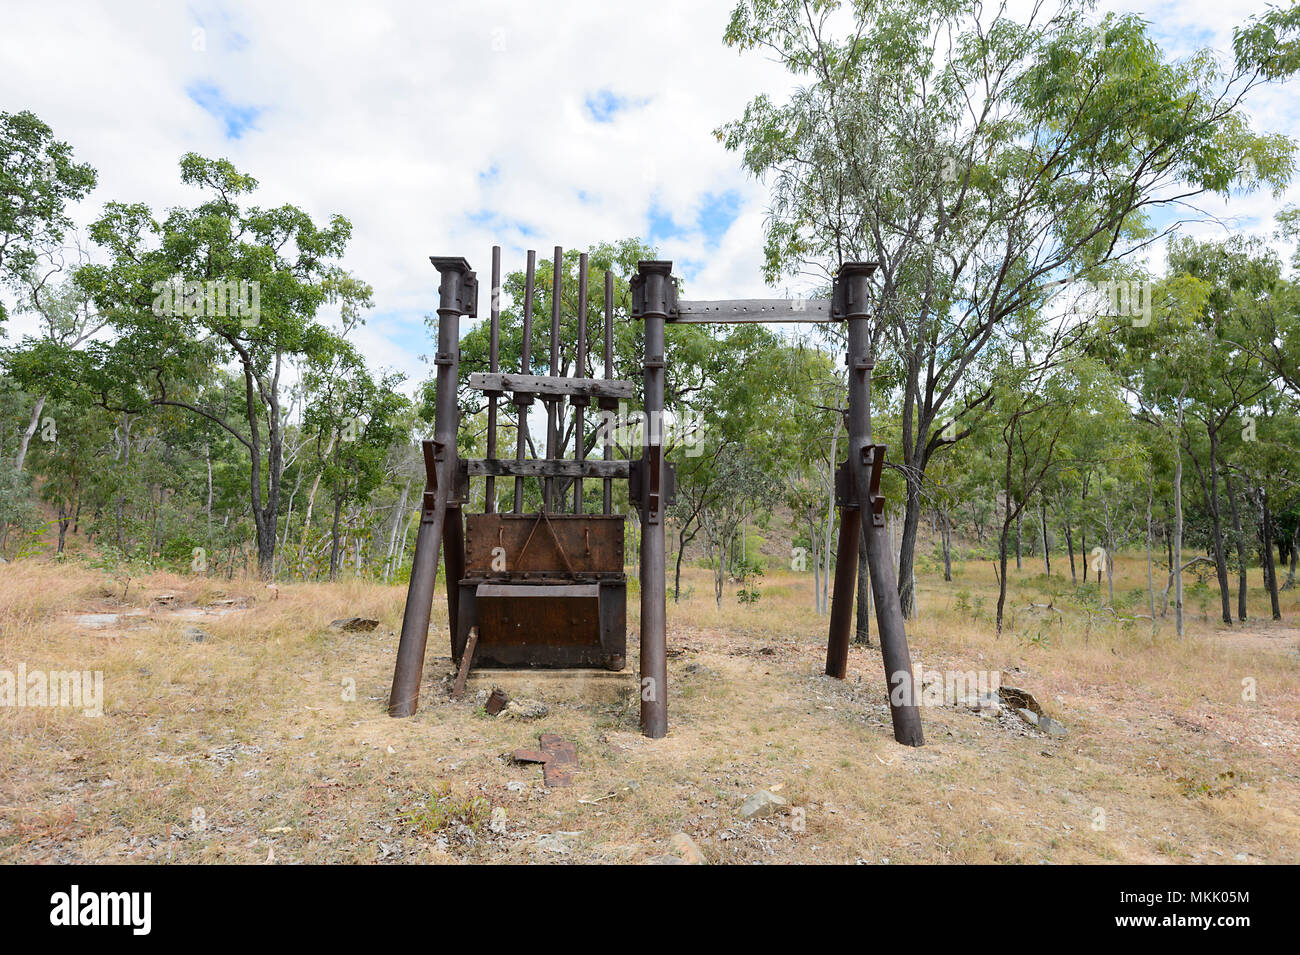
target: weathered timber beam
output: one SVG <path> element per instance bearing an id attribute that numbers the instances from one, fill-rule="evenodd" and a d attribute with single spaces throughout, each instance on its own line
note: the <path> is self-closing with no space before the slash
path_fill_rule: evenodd
<path id="1" fill-rule="evenodd" d="M 568 377 L 476 372 L 469 376 L 469 387 L 482 391 L 510 392 L 541 395 L 630 399 L 635 396 L 635 383 L 630 381 Z"/>
<path id="2" fill-rule="evenodd" d="M 831 299 L 740 299 L 742 300 L 680 301 L 676 312 L 666 320 L 671 324 L 791 323 L 823 323 L 840 320 L 832 316 Z"/>

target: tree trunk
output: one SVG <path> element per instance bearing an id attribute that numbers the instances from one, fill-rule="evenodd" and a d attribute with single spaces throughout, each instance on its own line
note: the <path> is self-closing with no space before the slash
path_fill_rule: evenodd
<path id="1" fill-rule="evenodd" d="M 1273 536 L 1271 512 L 1268 507 L 1266 489 L 1261 485 L 1257 493 L 1259 504 L 1260 518 L 1261 548 L 1264 555 L 1264 571 L 1265 583 L 1269 592 L 1273 620 L 1280 620 L 1281 618 L 1276 568 L 1273 552 Z"/>
<path id="2" fill-rule="evenodd" d="M 1064 531 L 1066 540 L 1070 566 L 1072 585 L 1077 586 L 1077 578 L 1074 547 L 1073 546 L 1073 533 L 1072 526 L 1067 516 L 1064 522 Z"/>
<path id="3" fill-rule="evenodd" d="M 867 522 L 871 517 L 864 511 L 864 518 L 860 523 L 860 536 L 858 566 L 856 624 L 854 638 L 854 643 L 864 646 L 871 646 L 870 633 L 871 596 L 869 566 L 867 559 Z"/>
<path id="4" fill-rule="evenodd" d="M 897 553 L 898 563 L 898 581 L 901 609 L 905 619 L 915 617 L 914 573 L 915 549 L 921 511 L 921 477 L 909 469 L 906 484 L 907 494 L 902 527 Z"/>
<path id="5" fill-rule="evenodd" d="M 1016 568 L 1018 572 L 1022 571 L 1022 510 L 1018 508 L 1016 512 L 1015 524 L 1016 528 L 1016 540 L 1015 544 Z"/>
<path id="6" fill-rule="evenodd" d="M 1154 637 L 1156 629 L 1155 601 L 1154 594 L 1153 571 L 1152 526 L 1152 506 L 1153 488 L 1148 474 L 1148 493 L 1146 511 L 1146 539 L 1147 569 L 1149 600 L 1149 610 L 1152 634 Z"/>
<path id="7" fill-rule="evenodd" d="M 410 483 L 409 480 L 404 483 L 401 497 L 397 507 L 386 555 L 383 573 L 383 578 L 386 583 L 390 581 L 395 565 L 395 560 L 398 532 L 405 519 L 405 515 Z M 292 497 L 291 499 L 290 510 L 292 506 Z"/>
<path id="8" fill-rule="evenodd" d="M 1223 536 L 1218 484 L 1217 433 L 1207 427 L 1210 437 L 1209 486 L 1206 490 L 1207 504 L 1212 520 L 1213 546 L 1221 599 L 1222 617 L 1225 624 L 1231 625 L 1232 619 L 1230 593 Z"/>
<path id="9" fill-rule="evenodd" d="M 29 424 L 22 434 L 15 464 L 15 473 L 21 474 L 23 470 L 25 459 L 31 440 L 39 426 L 40 416 L 47 398 L 43 395 L 37 399 Z"/>
<path id="10" fill-rule="evenodd" d="M 1184 634 L 1182 565 L 1182 547 L 1184 523 L 1182 491 L 1182 479 L 1183 471 L 1181 439 L 1184 417 L 1182 402 L 1187 389 L 1185 384 L 1178 398 L 1176 424 L 1178 431 L 1174 438 L 1175 470 L 1173 490 L 1175 510 L 1174 558 L 1171 570 L 1175 578 L 1175 609 L 1176 633 L 1181 638 Z"/>
<path id="11" fill-rule="evenodd" d="M 1039 516 L 1043 550 L 1042 554 L 1045 567 L 1045 574 L 1050 578 L 1051 572 L 1048 531 L 1047 526 L 1047 513 L 1045 500 L 1040 492 L 1040 507 Z"/>
<path id="12" fill-rule="evenodd" d="M 334 500 L 333 520 L 331 531 L 331 544 L 329 570 L 329 581 L 334 582 L 337 578 L 340 548 L 339 543 L 339 531 L 342 500 L 342 495 L 336 492 L 333 496 Z"/>
<path id="13" fill-rule="evenodd" d="M 942 547 L 944 567 L 944 579 L 947 583 L 952 581 L 951 558 L 951 530 L 948 510 L 946 503 L 942 511 L 941 529 L 942 533 Z"/>
<path id="14" fill-rule="evenodd" d="M 1238 620 L 1243 623 L 1247 618 L 1247 596 L 1248 588 L 1246 550 L 1243 527 L 1240 514 L 1236 492 L 1230 471 L 1224 470 L 1225 487 L 1230 503 L 1230 511 L 1233 524 L 1238 562 Z"/>

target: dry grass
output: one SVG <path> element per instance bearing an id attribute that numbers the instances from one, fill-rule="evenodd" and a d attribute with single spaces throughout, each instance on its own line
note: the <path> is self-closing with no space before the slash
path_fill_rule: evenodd
<path id="1" fill-rule="evenodd" d="M 954 583 L 922 579 L 922 617 L 909 628 L 913 653 L 926 669 L 1001 670 L 1004 682 L 1024 686 L 1070 728 L 1068 738 L 1052 739 L 1010 718 L 996 722 L 952 706 L 925 708 L 927 747 L 909 750 L 892 743 L 878 650 L 853 647 L 847 682 L 823 677 L 826 619 L 813 614 L 809 575 L 769 574 L 757 606 L 715 608 L 706 571 L 688 571 L 692 595 L 670 610 L 670 735 L 650 742 L 637 733 L 636 703 L 557 703 L 539 723 L 506 722 L 446 698 L 445 605 L 437 604 L 420 712 L 412 720 L 389 720 L 384 711 L 404 596 L 400 589 L 360 583 L 282 586 L 275 601 L 260 584 L 159 575 L 130 584 L 75 566 L 26 563 L 0 567 L 0 668 L 103 670 L 105 716 L 96 719 L 66 708 L 0 707 L 0 861 L 278 862 L 573 861 L 638 862 L 667 852 L 674 832 L 688 832 L 712 862 L 1300 862 L 1300 631 L 1290 628 L 1300 610 L 1300 595 L 1285 594 L 1284 625 L 1258 621 L 1228 630 L 1203 619 L 1194 600 L 1188 637 L 1080 609 L 1064 587 L 1027 571 L 1014 578 L 1010 606 L 1020 608 L 1000 640 L 992 634 L 993 580 L 990 564 L 960 565 Z M 575 739 L 582 769 L 572 789 L 543 790 L 538 767 L 510 763 L 502 754 L 535 743 L 541 729 Z M 798 811 L 742 822 L 736 808 L 752 791 L 773 785 Z M 141 610 L 114 629 L 88 631 L 73 612 Z M 197 607 L 244 596 L 256 602 L 247 610 L 193 619 Z M 370 634 L 332 631 L 331 618 L 375 616 L 382 624 Z M 1117 594 L 1144 585 L 1144 564 L 1121 560 Z M 504 834 L 483 824 L 490 806 L 507 811 Z M 1026 610 L 1026 604 L 1051 601 L 1066 614 Z M 194 643 L 182 631 L 196 624 L 211 636 Z M 1257 700 L 1241 699 L 1246 677 L 1257 682 Z M 1264 613 L 1264 594 L 1253 591 L 1251 611 Z M 177 595 L 168 607 L 151 602 L 162 591 Z"/>

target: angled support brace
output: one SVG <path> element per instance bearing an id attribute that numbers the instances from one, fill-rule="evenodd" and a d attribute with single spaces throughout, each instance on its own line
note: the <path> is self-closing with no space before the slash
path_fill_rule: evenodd
<path id="1" fill-rule="evenodd" d="M 872 443 L 870 412 L 871 371 L 874 367 L 868 325 L 869 279 L 876 266 L 872 263 L 846 263 L 836 277 L 832 298 L 832 314 L 848 324 L 849 401 L 848 405 L 849 457 L 840 482 L 841 532 L 829 631 L 826 674 L 840 678 L 845 676 L 860 536 L 865 539 L 895 740 L 905 745 L 924 745 L 917 696 L 892 557 L 884 529 L 883 500 L 879 489 L 886 448 Z M 871 514 L 861 535 L 864 510 Z"/>
<path id="2" fill-rule="evenodd" d="M 449 612 L 453 634 L 457 615 L 456 584 L 464 571 L 464 547 L 460 505 L 456 491 L 459 469 L 456 453 L 456 437 L 458 425 L 457 385 L 459 354 L 459 320 L 462 315 L 477 315 L 477 281 L 465 258 L 430 257 L 441 276 L 438 333 L 437 374 L 434 440 L 422 443 L 427 479 L 422 501 L 421 517 L 388 708 L 390 717 L 412 716 L 417 708 L 428 635 L 439 553 L 444 547 L 449 582 L 448 591 Z"/>

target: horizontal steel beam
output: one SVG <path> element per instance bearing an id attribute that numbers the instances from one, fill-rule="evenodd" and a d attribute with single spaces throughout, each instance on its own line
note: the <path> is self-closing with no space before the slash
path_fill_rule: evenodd
<path id="1" fill-rule="evenodd" d="M 788 323 L 792 322 L 823 323 L 839 320 L 832 318 L 831 299 L 741 299 L 708 301 L 680 301 L 676 313 L 668 318 L 668 322 L 674 324 Z"/>
<path id="2" fill-rule="evenodd" d="M 496 459 L 467 459 L 469 476 L 573 477 L 618 478 L 628 478 L 632 462 L 628 460 L 614 460 L 590 459 L 581 461 L 570 459 L 528 459 L 520 461 Z"/>
<path id="3" fill-rule="evenodd" d="M 469 376 L 469 386 L 477 390 L 491 392 L 507 392 L 565 397 L 603 397 L 621 399 L 632 399 L 635 395 L 635 382 L 622 380 L 475 372 Z"/>

